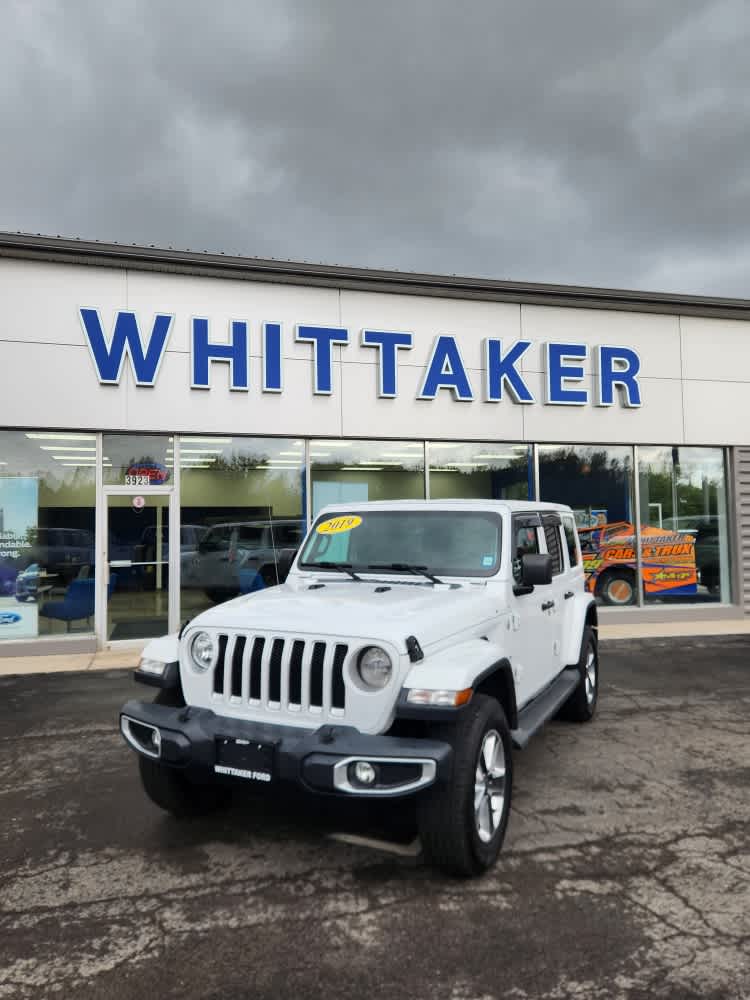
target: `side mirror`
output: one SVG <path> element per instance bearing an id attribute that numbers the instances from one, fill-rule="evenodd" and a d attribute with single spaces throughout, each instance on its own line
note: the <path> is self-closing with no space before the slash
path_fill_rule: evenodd
<path id="1" fill-rule="evenodd" d="M 277 574 L 279 583 L 283 583 L 287 577 L 298 551 L 296 548 L 288 548 L 279 550 L 277 558 Z"/>
<path id="2" fill-rule="evenodd" d="M 514 593 L 518 596 L 531 593 L 535 586 L 551 584 L 552 580 L 552 557 L 548 554 L 528 554 L 523 556 L 521 560 L 522 570 L 522 583 L 514 589 Z"/>

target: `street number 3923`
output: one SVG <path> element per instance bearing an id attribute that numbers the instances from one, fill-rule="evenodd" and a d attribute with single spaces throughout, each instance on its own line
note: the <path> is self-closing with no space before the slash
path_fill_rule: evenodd
<path id="1" fill-rule="evenodd" d="M 125 486 L 150 486 L 150 477 L 147 475 L 125 475 Z"/>

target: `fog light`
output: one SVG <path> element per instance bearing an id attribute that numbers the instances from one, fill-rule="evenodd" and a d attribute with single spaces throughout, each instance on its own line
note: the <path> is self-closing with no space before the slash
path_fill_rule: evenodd
<path id="1" fill-rule="evenodd" d="M 357 783 L 364 786 L 369 786 L 375 783 L 377 776 L 377 770 L 372 764 L 366 761 L 358 761 L 352 765 L 350 770 L 353 780 Z"/>

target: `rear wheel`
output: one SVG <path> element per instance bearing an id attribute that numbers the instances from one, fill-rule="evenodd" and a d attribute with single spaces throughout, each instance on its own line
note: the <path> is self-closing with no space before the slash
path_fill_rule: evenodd
<path id="1" fill-rule="evenodd" d="M 439 868 L 464 877 L 481 874 L 495 862 L 502 846 L 508 822 L 511 798 L 513 768 L 510 732 L 503 709 L 496 700 L 486 695 L 474 695 L 456 726 L 442 728 L 433 734 L 451 743 L 454 751 L 452 774 L 448 780 L 428 790 L 418 803 L 418 825 L 426 859 Z"/>
<path id="2" fill-rule="evenodd" d="M 616 606 L 627 606 L 636 602 L 636 588 L 635 575 L 631 570 L 625 569 L 611 570 L 604 575 L 598 586 L 597 592 L 605 604 Z"/>
<path id="3" fill-rule="evenodd" d="M 191 781 L 183 770 L 167 766 L 154 759 L 139 754 L 139 773 L 144 790 L 149 798 L 158 806 L 178 818 L 185 818 L 207 814 L 221 807 L 229 798 L 229 790 L 223 786 L 212 784 L 201 784 Z M 179 708 L 185 705 L 181 684 L 175 688 L 159 690 L 154 700 L 155 704 L 168 707 Z"/>
<path id="4" fill-rule="evenodd" d="M 595 634 L 591 628 L 586 628 L 583 636 L 578 668 L 580 675 L 580 682 L 560 712 L 560 717 L 576 722 L 588 722 L 593 718 L 598 702 L 599 676 L 598 646 Z"/>

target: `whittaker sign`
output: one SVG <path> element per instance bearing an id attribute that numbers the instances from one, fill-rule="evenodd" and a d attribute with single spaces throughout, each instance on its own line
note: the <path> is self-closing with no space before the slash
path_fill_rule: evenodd
<path id="1" fill-rule="evenodd" d="M 446 392 L 458 401 L 500 402 L 507 398 L 518 404 L 544 404 L 568 406 L 641 406 L 640 358 L 630 347 L 552 341 L 543 345 L 545 395 L 539 401 L 530 390 L 520 364 L 533 342 L 520 339 L 504 347 L 501 339 L 484 338 L 482 386 L 473 385 L 455 336 L 437 335 L 425 363 L 416 399 L 431 400 Z M 108 329 L 96 308 L 80 308 L 80 320 L 98 379 L 102 384 L 119 385 L 125 365 L 129 363 L 137 386 L 155 386 L 174 322 L 174 314 L 157 313 L 148 330 L 133 311 L 118 311 Z M 212 365 L 228 364 L 230 390 L 249 392 L 249 322 L 240 319 L 230 322 L 228 341 L 211 340 L 209 319 L 193 317 L 190 321 L 191 389 L 210 390 Z M 345 347 L 357 340 L 347 328 L 298 324 L 294 328 L 294 341 L 310 345 L 312 365 L 312 394 L 331 395 L 333 391 L 333 347 Z M 377 362 L 379 398 L 397 398 L 399 358 L 413 350 L 413 333 L 366 328 L 359 333 L 359 345 L 372 351 Z M 263 393 L 283 393 L 283 325 L 265 321 L 259 331 L 262 360 L 262 380 L 258 388 Z M 594 373 L 593 392 L 587 386 L 586 363 Z"/>

